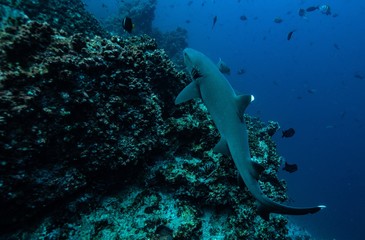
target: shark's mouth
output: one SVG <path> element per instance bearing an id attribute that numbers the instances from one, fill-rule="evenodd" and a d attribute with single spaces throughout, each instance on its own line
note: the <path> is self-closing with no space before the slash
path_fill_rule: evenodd
<path id="1" fill-rule="evenodd" d="M 195 80 L 199 78 L 203 76 L 202 75 L 201 73 L 195 65 L 189 55 L 185 49 L 183 56 L 184 54 L 184 62 L 187 68 L 187 70 L 190 74 L 194 81 Z"/>

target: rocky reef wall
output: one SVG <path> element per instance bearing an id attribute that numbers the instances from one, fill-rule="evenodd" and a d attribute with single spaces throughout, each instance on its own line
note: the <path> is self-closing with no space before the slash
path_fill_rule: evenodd
<path id="1" fill-rule="evenodd" d="M 174 105 L 175 96 L 190 81 L 185 73 L 176 70 L 175 66 L 164 51 L 158 48 L 155 40 L 146 35 L 136 36 L 127 38 L 91 36 L 84 32 L 71 34 L 44 21 L 26 20 L 6 26 L 0 33 L 0 210 L 0 227 L 1 237 L 13 239 L 63 238 L 94 239 L 287 239 L 286 219 L 278 214 L 266 222 L 257 216 L 253 198 L 245 188 L 237 183 L 237 172 L 231 159 L 211 151 L 219 136 L 203 104 L 197 100 L 178 107 Z M 277 179 L 276 173 L 281 162 L 271 137 L 280 126 L 274 122 L 265 124 L 256 118 L 245 116 L 248 125 L 251 154 L 259 163 L 265 166 L 261 184 L 264 193 L 277 201 L 285 201 L 285 183 Z"/>
<path id="2" fill-rule="evenodd" d="M 70 34 L 77 33 L 82 33 L 89 36 L 93 36 L 98 35 L 104 37 L 108 36 L 107 30 L 106 32 L 94 17 L 89 13 L 85 9 L 84 3 L 79 0 L 0 0 L 0 17 L 3 23 L 10 22 L 10 25 L 18 22 L 23 23 L 25 18 L 41 22 L 47 22 L 50 26 L 59 30 L 62 30 Z"/>

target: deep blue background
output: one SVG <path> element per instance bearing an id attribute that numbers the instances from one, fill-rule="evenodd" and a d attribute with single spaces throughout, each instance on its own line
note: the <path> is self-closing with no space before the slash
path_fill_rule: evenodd
<path id="1" fill-rule="evenodd" d="M 291 127 L 296 129 L 295 137 L 283 140 L 279 133 L 274 138 L 278 145 L 279 152 L 288 162 L 299 164 L 299 170 L 292 174 L 281 172 L 279 176 L 287 180 L 291 204 L 298 206 L 324 204 L 329 207 L 318 214 L 289 218 L 309 230 L 318 239 L 364 239 L 363 235 L 365 224 L 365 183 L 363 173 L 365 166 L 365 93 L 365 1 L 357 0 L 308 1 L 302 0 L 195 0 L 189 5 L 187 0 L 159 0 L 154 26 L 164 31 L 173 30 L 179 26 L 187 29 L 189 34 L 189 46 L 203 52 L 217 62 L 220 56 L 232 69 L 232 74 L 227 77 L 238 92 L 254 94 L 255 99 L 246 112 L 261 117 L 264 121 L 271 120 L 278 121 L 283 129 Z M 114 0 L 104 1 L 87 0 L 88 8 L 100 17 L 105 17 L 113 13 Z M 315 12 L 308 13 L 305 18 L 299 17 L 297 10 L 320 4 L 329 4 L 335 17 Z M 287 33 L 296 29 L 291 40 L 287 41 Z M 284 21 L 279 24 L 273 21 L 275 17 L 281 17 Z M 241 67 L 247 72 L 242 75 L 235 74 Z M 217 16 L 217 23 L 212 31 L 213 16 Z M 102 2 L 108 4 L 109 8 L 99 8 Z M 239 20 L 241 15 L 248 16 L 246 21 Z M 355 74 L 362 75 L 364 79 L 354 78 Z"/>

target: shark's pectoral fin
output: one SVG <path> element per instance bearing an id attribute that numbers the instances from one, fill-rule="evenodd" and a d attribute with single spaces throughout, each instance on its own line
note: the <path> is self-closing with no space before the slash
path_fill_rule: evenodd
<path id="1" fill-rule="evenodd" d="M 196 98 L 201 98 L 200 91 L 198 85 L 195 83 L 197 82 L 192 82 L 184 88 L 175 99 L 175 103 L 176 105 L 190 100 Z"/>
<path id="2" fill-rule="evenodd" d="M 221 153 L 225 155 L 230 155 L 230 153 L 227 142 L 224 138 L 221 138 L 219 142 L 217 143 L 213 149 L 214 152 L 217 153 Z"/>
<path id="3" fill-rule="evenodd" d="M 253 95 L 238 95 L 240 96 L 236 96 L 236 102 L 238 114 L 241 120 L 243 120 L 243 115 L 247 107 L 254 99 Z"/>

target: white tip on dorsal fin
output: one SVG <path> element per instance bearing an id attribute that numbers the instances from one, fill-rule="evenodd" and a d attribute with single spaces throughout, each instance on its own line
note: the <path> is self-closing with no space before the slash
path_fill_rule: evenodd
<path id="1" fill-rule="evenodd" d="M 238 111 L 239 116 L 243 116 L 244 113 L 248 105 L 254 100 L 254 96 L 252 95 L 238 95 L 240 96 L 236 96 L 236 103 Z"/>
<path id="2" fill-rule="evenodd" d="M 200 92 L 197 84 L 193 81 L 182 90 L 177 97 L 176 96 L 175 103 L 176 105 L 195 98 L 201 98 Z"/>

